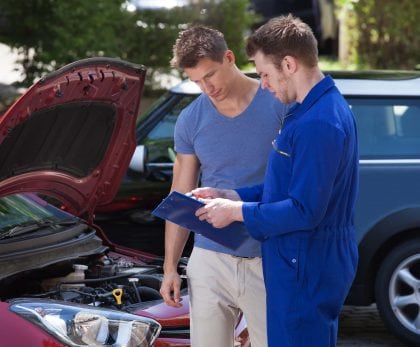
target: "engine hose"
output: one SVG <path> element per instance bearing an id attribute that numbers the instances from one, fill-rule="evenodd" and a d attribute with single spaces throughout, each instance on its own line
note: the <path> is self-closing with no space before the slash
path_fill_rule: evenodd
<path id="1" fill-rule="evenodd" d="M 131 277 L 133 275 L 128 273 L 129 274 L 121 274 L 113 276 L 99 278 L 89 279 L 85 279 L 70 281 L 64 281 L 59 283 L 59 287 L 60 286 L 64 284 L 81 284 L 81 283 L 85 284 L 92 283 L 103 282 L 120 279 L 123 278 Z"/>

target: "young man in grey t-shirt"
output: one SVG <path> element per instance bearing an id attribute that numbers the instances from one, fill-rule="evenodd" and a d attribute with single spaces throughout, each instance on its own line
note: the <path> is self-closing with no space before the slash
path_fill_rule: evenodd
<path id="1" fill-rule="evenodd" d="M 201 26 L 195 26 L 181 32 L 174 46 L 174 56 L 172 66 L 182 69 L 192 81 L 196 82 L 203 93 L 181 113 L 176 124 L 175 135 L 175 149 L 177 153 L 171 190 L 187 193 L 196 188 L 200 179 L 203 186 L 227 188 L 258 184 L 263 181 L 266 163 L 272 140 L 276 137 L 280 124 L 280 117 L 286 113 L 286 107 L 275 99 L 270 92 L 262 89 L 258 81 L 248 77 L 237 68 L 233 52 L 228 49 L 222 33 L 216 30 Z M 238 249 L 232 250 L 199 235 L 195 235 L 194 247 L 187 268 L 191 322 L 191 345 L 201 347 L 232 347 L 234 342 L 234 331 L 240 312 L 244 313 L 253 347 L 267 347 L 266 326 L 265 290 L 262 273 L 260 243 L 249 236 L 244 227 L 243 231 L 247 239 Z M 174 307 L 180 307 L 180 277 L 177 271 L 177 265 L 190 232 L 167 221 L 165 233 L 165 250 L 164 277 L 161 293 L 166 303 Z"/>

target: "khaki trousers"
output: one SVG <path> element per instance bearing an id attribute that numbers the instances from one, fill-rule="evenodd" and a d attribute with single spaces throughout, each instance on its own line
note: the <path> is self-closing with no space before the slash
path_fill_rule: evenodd
<path id="1" fill-rule="evenodd" d="M 241 310 L 246 320 L 251 341 L 252 347 L 267 347 L 266 318 L 266 297 L 262 269 L 262 263 L 261 258 L 242 258 L 194 247 L 187 268 L 190 303 L 191 331 L 191 347 L 234 347 L 234 332 Z"/>

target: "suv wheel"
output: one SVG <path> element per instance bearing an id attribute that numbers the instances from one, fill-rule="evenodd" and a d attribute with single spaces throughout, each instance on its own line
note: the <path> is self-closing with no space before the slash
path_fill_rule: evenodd
<path id="1" fill-rule="evenodd" d="M 390 252 L 385 258 L 379 270 L 375 286 L 375 291 L 376 301 L 381 317 L 391 332 L 403 341 L 420 347 L 420 239 L 415 239 L 400 245 Z"/>

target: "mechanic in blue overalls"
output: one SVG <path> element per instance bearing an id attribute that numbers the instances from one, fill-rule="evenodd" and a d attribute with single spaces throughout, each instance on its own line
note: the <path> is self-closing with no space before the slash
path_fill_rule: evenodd
<path id="1" fill-rule="evenodd" d="M 358 184 L 358 152 L 355 122 L 349 106 L 336 87 L 331 77 L 323 75 L 318 66 L 317 42 L 310 28 L 299 19 L 289 15 L 272 19 L 251 35 L 247 42 L 247 53 L 254 61 L 263 87 L 267 88 L 285 103 L 295 103 L 283 120 L 268 161 L 265 179 L 262 185 L 234 190 L 220 190 L 212 188 L 202 188 L 192 191 L 193 195 L 206 201 L 206 206 L 198 210 L 196 214 L 201 220 L 205 220 L 220 229 L 234 221 L 243 221 L 251 235 L 262 242 L 262 252 L 264 276 L 267 294 L 268 343 L 270 347 L 328 347 L 336 345 L 339 313 L 355 276 L 358 258 L 353 216 Z"/>

